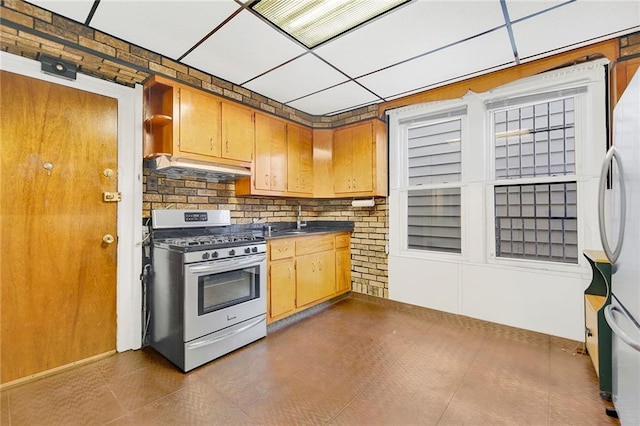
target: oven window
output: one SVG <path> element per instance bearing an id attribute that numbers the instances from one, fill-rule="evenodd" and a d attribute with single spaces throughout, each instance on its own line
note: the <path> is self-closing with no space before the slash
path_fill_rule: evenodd
<path id="1" fill-rule="evenodd" d="M 198 304 L 199 315 L 203 315 L 207 313 L 245 302 L 260 297 L 259 278 L 259 266 L 254 266 L 243 269 L 201 276 L 198 279 Z"/>

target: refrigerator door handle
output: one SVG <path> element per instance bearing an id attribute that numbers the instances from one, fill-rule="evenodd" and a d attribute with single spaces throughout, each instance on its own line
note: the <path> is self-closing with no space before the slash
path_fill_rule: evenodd
<path id="1" fill-rule="evenodd" d="M 629 346 L 636 350 L 640 352 L 640 341 L 635 340 L 624 332 L 616 322 L 615 317 L 614 319 L 613 311 L 617 312 L 621 314 L 632 324 L 637 327 L 635 323 L 631 317 L 623 310 L 619 309 L 613 305 L 610 304 L 605 308 L 604 313 L 606 321 L 614 333 L 624 342 Z M 640 332 L 640 329 L 637 330 Z"/>
<path id="2" fill-rule="evenodd" d="M 598 198 L 598 212 L 600 237 L 604 252 L 609 260 L 612 264 L 616 262 L 620 255 L 625 229 L 626 201 L 626 192 L 625 188 L 623 166 L 618 152 L 613 145 L 608 151 L 603 162 L 600 176 Z M 620 185 L 620 222 L 619 233 L 615 247 L 612 251 L 606 234 L 605 219 L 605 193 L 607 177 L 612 159 L 616 161 L 620 177 L 619 181 Z"/>

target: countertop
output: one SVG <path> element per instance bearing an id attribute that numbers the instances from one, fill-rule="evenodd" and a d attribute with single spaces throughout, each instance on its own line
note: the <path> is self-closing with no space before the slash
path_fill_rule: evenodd
<path id="1" fill-rule="evenodd" d="M 287 222 L 267 223 L 263 224 L 263 236 L 268 240 L 282 238 L 287 238 L 310 235 L 344 232 L 352 232 L 354 229 L 354 223 L 351 221 L 307 221 L 306 226 L 302 226 L 300 229 L 296 229 L 296 222 Z"/>

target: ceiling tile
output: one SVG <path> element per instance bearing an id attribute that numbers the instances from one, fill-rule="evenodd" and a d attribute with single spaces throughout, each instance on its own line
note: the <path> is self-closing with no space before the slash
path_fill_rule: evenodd
<path id="1" fill-rule="evenodd" d="M 600 37 L 605 36 L 609 37 L 612 33 L 640 25 L 640 2 L 636 0 L 620 1 L 609 1 L 577 1 L 560 7 L 536 16 L 513 24 L 513 29 L 518 55 L 523 59 Z"/>
<path id="2" fill-rule="evenodd" d="M 377 102 L 378 98 L 354 82 L 348 82 L 295 101 L 287 105 L 313 115 L 324 115 L 355 108 L 359 106 Z"/>
<path id="3" fill-rule="evenodd" d="M 346 81 L 347 79 L 344 75 L 311 54 L 307 54 L 255 79 L 244 85 L 248 89 L 280 102 L 284 103 Z"/>
<path id="4" fill-rule="evenodd" d="M 317 54 L 335 65 L 351 77 L 357 77 L 363 75 L 455 42 L 481 33 L 505 24 L 499 0 L 483 1 L 436 1 L 420 0 L 409 4 L 394 11 L 380 19 L 353 31 L 314 50 Z"/>
<path id="5" fill-rule="evenodd" d="M 507 9 L 509 14 L 509 19 L 513 21 L 538 13 L 563 4 L 569 3 L 576 0 L 546 0 L 542 1 L 520 0 L 506 0 Z"/>
<path id="6" fill-rule="evenodd" d="M 242 11 L 221 29 L 186 56 L 182 61 L 201 70 L 235 83 L 239 84 L 251 79 L 305 52 L 302 47 L 275 30 L 258 18 L 246 11 Z"/>
<path id="7" fill-rule="evenodd" d="M 385 98 L 392 97 L 424 87 L 438 84 L 451 79 L 455 79 L 469 74 L 481 72 L 488 69 L 515 62 L 506 28 L 501 28 L 492 32 L 438 51 L 414 60 L 368 75 L 356 80 L 375 93 Z"/>
<path id="8" fill-rule="evenodd" d="M 200 1 L 138 1 L 102 0 L 99 5 L 91 22 L 91 26 L 99 30 L 173 59 L 179 58 L 236 10 L 240 7 L 232 0 L 219 0 L 210 2 Z"/>
<path id="9" fill-rule="evenodd" d="M 94 2 L 93 0 L 80 0 L 62 1 L 40 0 L 29 0 L 29 3 L 31 3 L 42 8 L 82 23 L 86 22 Z"/>

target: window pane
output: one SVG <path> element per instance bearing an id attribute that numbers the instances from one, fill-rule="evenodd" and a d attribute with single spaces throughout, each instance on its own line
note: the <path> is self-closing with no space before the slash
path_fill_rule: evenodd
<path id="1" fill-rule="evenodd" d="M 461 253 L 461 221 L 460 217 L 461 205 L 461 188 L 441 188 L 443 189 L 411 190 L 408 194 L 408 248 L 413 249 L 439 251 Z"/>
<path id="2" fill-rule="evenodd" d="M 577 184 L 572 182 L 513 185 L 495 186 L 494 191 L 496 238 L 496 256 L 543 260 L 570 263 L 578 263 L 577 228 Z"/>
<path id="3" fill-rule="evenodd" d="M 409 186 L 424 184 L 443 183 L 460 181 L 461 173 L 461 150 L 460 146 L 461 134 L 461 119 L 410 128 L 408 132 L 408 168 Z"/>
<path id="4" fill-rule="evenodd" d="M 572 97 L 494 113 L 495 163 L 496 179 L 575 174 L 574 101 Z"/>

